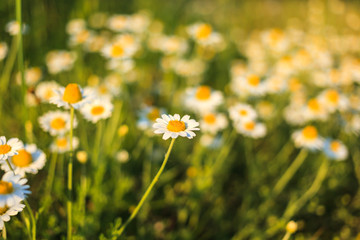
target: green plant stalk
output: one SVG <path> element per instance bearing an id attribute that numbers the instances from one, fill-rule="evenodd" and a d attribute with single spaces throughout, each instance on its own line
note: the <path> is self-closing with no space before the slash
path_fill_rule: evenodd
<path id="1" fill-rule="evenodd" d="M 7 89 L 10 78 L 11 72 L 13 68 L 15 61 L 18 49 L 18 42 L 19 37 L 18 36 L 14 36 L 12 41 L 11 46 L 8 57 L 4 66 L 3 72 L 1 76 L 1 91 L 3 94 L 6 89 Z"/>
<path id="2" fill-rule="evenodd" d="M 49 173 L 47 177 L 46 187 L 45 190 L 46 188 L 45 194 L 46 192 L 46 196 L 50 196 L 52 187 L 55 174 L 56 165 L 58 154 L 57 152 L 54 152 L 51 159 L 49 169 Z"/>
<path id="3" fill-rule="evenodd" d="M 286 232 L 286 233 L 282 239 L 283 240 L 288 240 L 290 238 L 291 234 L 290 232 Z"/>
<path id="4" fill-rule="evenodd" d="M 69 139 L 70 149 L 68 165 L 68 182 L 67 186 L 68 190 L 67 209 L 67 216 L 68 214 L 67 223 L 67 239 L 70 240 L 72 239 L 72 191 L 73 185 L 72 181 L 73 169 L 73 129 L 74 113 L 74 109 L 71 105 L 70 112 L 70 134 Z"/>
<path id="5" fill-rule="evenodd" d="M 122 226 L 118 232 L 117 231 L 118 236 L 122 236 L 121 235 L 127 226 L 136 216 L 142 206 L 153 188 L 156 183 L 159 179 L 159 178 L 163 171 L 165 167 L 169 157 L 174 144 L 176 138 L 173 138 L 171 141 L 170 145 L 166 154 L 163 162 L 159 170 L 149 186 L 136 207 L 129 218 L 128 219 Z"/>
<path id="6" fill-rule="evenodd" d="M 95 167 L 98 167 L 99 163 L 99 151 L 101 143 L 103 132 L 103 121 L 100 121 L 98 124 L 94 145 L 92 156 L 93 160 L 93 163 Z"/>
<path id="7" fill-rule="evenodd" d="M 32 235 L 32 240 L 36 240 L 36 220 L 33 214 L 33 212 L 29 204 L 25 198 L 24 200 L 23 200 L 29 213 L 31 220 L 31 225 L 32 227 L 31 231 Z M 8 159 L 6 159 L 6 161 L 10 169 L 14 174 L 15 176 L 15 172 Z"/>
<path id="8" fill-rule="evenodd" d="M 313 197 L 319 190 L 326 176 L 328 170 L 329 160 L 324 157 L 322 163 L 314 180 L 314 181 L 308 190 L 296 201 L 289 206 L 286 210 L 283 217 L 287 220 L 291 218 L 295 213 L 305 205 L 307 201 Z"/>
<path id="9" fill-rule="evenodd" d="M 273 198 L 280 194 L 285 187 L 303 163 L 306 158 L 308 154 L 308 152 L 307 150 L 303 148 L 299 153 L 293 162 L 282 176 L 278 181 L 275 186 L 273 192 Z"/>

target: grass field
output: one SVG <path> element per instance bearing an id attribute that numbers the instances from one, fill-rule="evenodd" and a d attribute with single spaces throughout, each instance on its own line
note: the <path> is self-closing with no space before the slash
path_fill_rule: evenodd
<path id="1" fill-rule="evenodd" d="M 182 0 L 176 1 L 154 0 L 114 1 L 106 0 L 44 1 L 1 0 L 0 5 L 0 159 L 2 178 L 0 185 L 0 226 L 2 239 L 259 239 L 305 239 L 360 240 L 360 153 L 358 136 L 360 132 L 360 4 L 356 1 L 327 0 L 289 1 L 263 0 Z"/>

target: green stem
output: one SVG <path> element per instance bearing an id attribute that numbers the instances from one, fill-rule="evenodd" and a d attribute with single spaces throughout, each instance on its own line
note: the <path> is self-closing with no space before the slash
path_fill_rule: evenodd
<path id="1" fill-rule="evenodd" d="M 74 109 L 71 105 L 70 112 L 70 134 L 69 138 L 70 144 L 70 149 L 68 167 L 68 182 L 67 186 L 68 190 L 67 209 L 67 216 L 68 214 L 67 223 L 67 239 L 70 240 L 72 239 L 72 191 L 73 185 L 72 181 L 73 169 L 73 129 L 74 113 Z"/>
<path id="2" fill-rule="evenodd" d="M 327 160 L 325 156 L 321 165 L 318 171 L 317 175 L 309 189 L 296 201 L 287 208 L 284 214 L 284 218 L 286 219 L 290 219 L 295 213 L 305 205 L 307 201 L 313 197 L 319 190 L 321 186 L 321 185 L 325 178 L 328 170 L 328 158 Z"/>
<path id="3" fill-rule="evenodd" d="M 273 192 L 273 198 L 275 197 L 282 192 L 282 191 L 299 168 L 302 164 L 306 158 L 308 154 L 308 152 L 306 149 L 302 149 L 299 153 L 296 158 L 286 171 L 278 181 L 275 186 Z"/>
<path id="4" fill-rule="evenodd" d="M 291 234 L 292 233 L 287 232 L 286 233 L 282 239 L 283 240 L 288 240 L 290 238 Z"/>
<path id="5" fill-rule="evenodd" d="M 57 158 L 58 154 L 57 152 L 53 152 L 52 155 L 51 162 L 50 160 L 49 173 L 47 179 L 46 186 L 45 190 L 46 188 L 45 194 L 46 192 L 46 196 L 50 196 L 53 183 L 55 173 L 56 165 Z"/>
<path id="6" fill-rule="evenodd" d="M 118 232 L 118 236 L 122 236 L 121 235 L 127 226 L 135 217 L 144 203 L 146 199 L 150 193 L 156 183 L 159 179 L 159 178 L 163 171 L 165 167 L 169 157 L 175 141 L 175 139 L 174 137 L 171 141 L 170 145 L 166 154 L 163 162 L 158 172 L 154 178 L 151 183 L 142 197 L 140 201 L 134 210 L 129 218 L 123 225 Z"/>

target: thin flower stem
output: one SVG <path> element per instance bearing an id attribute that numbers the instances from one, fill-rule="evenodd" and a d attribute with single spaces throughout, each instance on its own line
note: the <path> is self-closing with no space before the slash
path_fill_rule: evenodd
<path id="1" fill-rule="evenodd" d="M 282 191 L 290 180 L 291 179 L 302 164 L 306 158 L 308 154 L 308 152 L 306 149 L 302 149 L 299 153 L 296 158 L 286 171 L 278 181 L 275 186 L 273 192 L 273 197 L 275 197 L 282 192 Z"/>
<path id="2" fill-rule="evenodd" d="M 5 222 L 2 230 L 2 238 L 5 240 L 7 239 L 7 236 Z"/>
<path id="3" fill-rule="evenodd" d="M 158 180 L 163 171 L 165 167 L 169 157 L 175 141 L 175 139 L 174 137 L 171 141 L 170 145 L 166 154 L 163 162 L 159 170 L 149 186 L 136 207 L 129 218 L 122 226 L 118 232 L 118 236 L 122 236 L 121 235 L 127 226 L 136 216 L 142 206 L 150 193 L 152 189 Z"/>
<path id="4" fill-rule="evenodd" d="M 32 233 L 32 240 L 36 240 L 36 220 L 33 214 L 33 212 L 29 204 L 25 198 L 24 200 L 23 200 L 29 213 L 31 219 L 32 231 L 31 229 Z M 11 165 L 8 159 L 6 159 L 6 161 L 10 169 L 14 174 L 15 176 L 15 172 L 14 169 Z"/>
<path id="5" fill-rule="evenodd" d="M 283 240 L 288 240 L 290 238 L 291 234 L 290 232 L 286 232 L 286 233 L 282 239 Z"/>
<path id="6" fill-rule="evenodd" d="M 67 209 L 67 216 L 68 214 L 67 223 L 67 239 L 70 240 L 72 239 L 72 191 L 73 185 L 72 181 L 73 169 L 73 129 L 74 113 L 74 109 L 72 106 L 70 109 L 70 134 L 69 138 L 70 150 L 69 154 L 68 171 L 68 182 L 67 186 L 68 190 Z"/>
<path id="7" fill-rule="evenodd" d="M 55 152 L 52 155 L 51 162 L 50 160 L 49 173 L 47 179 L 45 191 L 45 196 L 50 196 L 53 183 L 55 173 L 56 165 L 58 154 L 59 153 Z"/>

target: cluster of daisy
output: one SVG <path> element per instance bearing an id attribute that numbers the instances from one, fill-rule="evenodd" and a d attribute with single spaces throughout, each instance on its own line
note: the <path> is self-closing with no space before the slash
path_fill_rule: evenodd
<path id="1" fill-rule="evenodd" d="M 7 141 L 5 136 L 0 136 L 0 159 L 1 169 L 5 171 L 0 181 L 0 229 L 4 229 L 4 222 L 8 222 L 10 220 L 10 216 L 16 215 L 24 209 L 25 205 L 22 203 L 30 192 L 29 190 L 29 185 L 26 185 L 27 181 L 24 174 L 30 173 L 35 174 L 45 166 L 46 158 L 44 152 L 37 148 L 36 144 L 23 144 L 23 142 L 16 138 L 12 138 Z"/>

